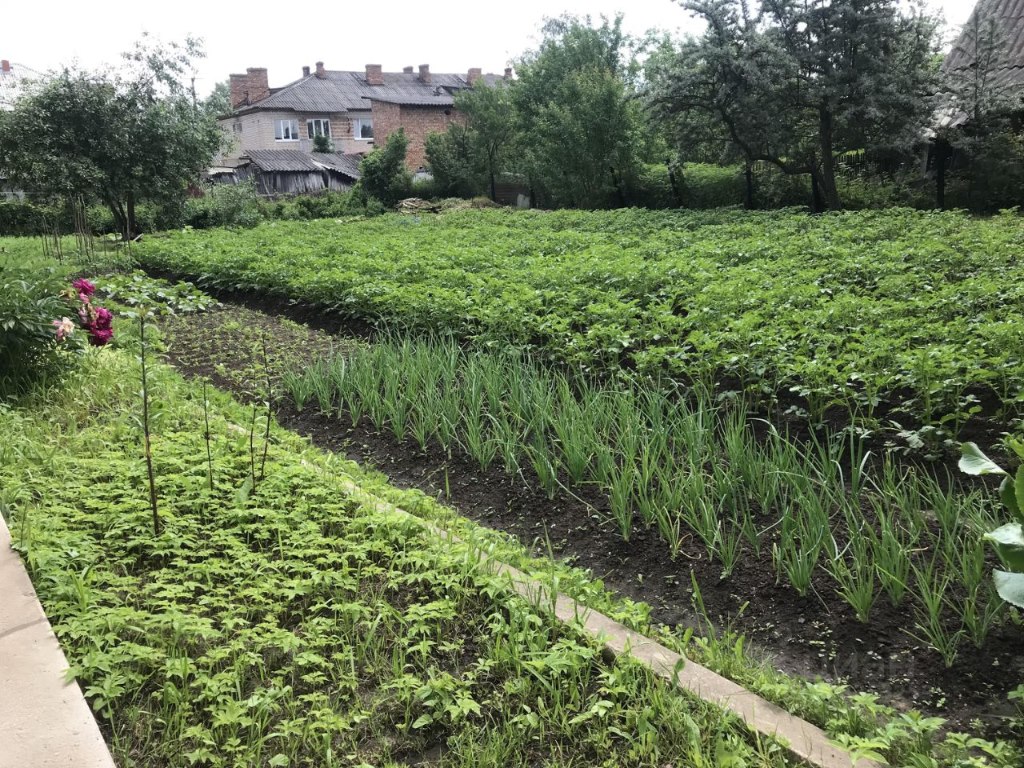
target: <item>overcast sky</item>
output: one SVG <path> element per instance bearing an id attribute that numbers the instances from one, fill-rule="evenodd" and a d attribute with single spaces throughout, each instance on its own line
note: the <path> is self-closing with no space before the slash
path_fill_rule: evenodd
<path id="1" fill-rule="evenodd" d="M 216 83 L 248 67 L 268 67 L 271 86 L 280 86 L 300 76 L 302 67 L 323 60 L 328 69 L 362 69 L 366 63 L 382 64 L 386 71 L 400 71 L 403 66 L 429 64 L 433 72 L 466 72 L 471 66 L 500 74 L 512 59 L 536 45 L 538 29 L 544 17 L 566 12 L 593 17 L 623 12 L 626 31 L 637 34 L 654 27 L 676 34 L 700 31 L 701 27 L 674 0 L 483 0 L 424 0 L 276 2 L 226 0 L 53 0 L 32 2 L 5 0 L 0 15 L 0 58 L 43 72 L 73 62 L 90 69 L 117 62 L 119 52 L 130 49 L 144 31 L 168 41 L 191 35 L 202 38 L 208 56 L 198 66 L 196 89 L 204 97 Z M 975 0 L 928 0 L 954 27 L 966 21 Z"/>

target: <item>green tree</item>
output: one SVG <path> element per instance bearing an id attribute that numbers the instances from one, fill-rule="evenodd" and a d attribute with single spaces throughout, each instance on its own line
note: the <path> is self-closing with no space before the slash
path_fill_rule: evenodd
<path id="1" fill-rule="evenodd" d="M 198 179 L 200 172 L 207 166 L 221 139 L 215 123 L 205 117 L 181 79 L 195 56 L 202 54 L 194 40 L 182 46 L 140 45 L 126 57 L 128 63 L 123 74 L 96 73 L 67 69 L 35 86 L 15 104 L 15 108 L 0 121 L 0 165 L 7 170 L 13 182 L 38 199 L 97 199 L 109 208 L 124 239 L 139 233 L 135 206 L 144 200 L 167 206 L 182 206 L 189 185 Z"/>
<path id="2" fill-rule="evenodd" d="M 483 193 L 487 185 L 486 174 L 478 149 L 475 134 L 467 125 L 453 121 L 445 132 L 429 134 L 425 141 L 425 151 L 429 167 L 438 191 L 443 196 L 469 198 Z"/>
<path id="3" fill-rule="evenodd" d="M 485 189 L 492 200 L 496 200 L 496 177 L 500 172 L 511 170 L 515 144 L 518 134 L 515 108 L 512 99 L 512 85 L 502 82 L 490 86 L 481 80 L 471 89 L 459 92 L 455 97 L 455 107 L 465 118 L 464 122 L 454 121 L 444 134 L 432 134 L 426 141 L 427 159 L 436 182 L 445 194 L 467 197 L 482 193 Z"/>
<path id="4" fill-rule="evenodd" d="M 490 87 L 481 80 L 472 89 L 456 94 L 455 107 L 467 116 L 468 133 L 476 154 L 486 173 L 490 198 L 496 201 L 496 177 L 499 171 L 505 170 L 517 135 L 516 116 L 510 88 L 502 81 Z"/>
<path id="5" fill-rule="evenodd" d="M 576 207 L 604 207 L 621 198 L 622 178 L 635 172 L 636 158 L 637 111 L 631 106 L 637 71 L 631 40 L 621 30 L 621 15 L 610 21 L 604 17 L 599 27 L 592 26 L 590 20 L 568 16 L 548 21 L 543 28 L 543 39 L 538 50 L 526 54 L 517 64 L 518 79 L 511 91 L 511 101 L 518 116 L 522 157 L 535 192 L 553 205 Z"/>
<path id="6" fill-rule="evenodd" d="M 926 95 L 933 90 L 933 57 L 938 23 L 926 14 L 900 11 L 898 0 L 764 0 L 754 8 L 744 0 L 690 0 L 682 5 L 708 21 L 708 31 L 701 39 L 683 47 L 677 66 L 666 73 L 672 82 L 660 84 L 662 115 L 679 115 L 695 111 L 715 120 L 726 139 L 737 147 L 748 162 L 760 160 L 774 164 L 786 173 L 809 173 L 817 208 L 839 209 L 841 203 L 836 183 L 836 158 L 840 153 L 875 147 L 890 148 L 912 144 L 929 111 Z"/>
<path id="7" fill-rule="evenodd" d="M 386 206 L 393 206 L 401 199 L 409 194 L 411 183 L 411 178 L 405 164 L 408 141 L 403 129 L 401 128 L 388 136 L 385 146 L 376 148 L 361 161 L 360 168 L 361 177 L 360 183 L 361 188 L 366 195 L 378 200 Z"/>
<path id="8" fill-rule="evenodd" d="M 204 112 L 211 118 L 215 120 L 218 118 L 228 115 L 232 112 L 230 104 L 230 85 L 228 80 L 216 83 L 211 93 L 202 101 L 201 106 Z"/>

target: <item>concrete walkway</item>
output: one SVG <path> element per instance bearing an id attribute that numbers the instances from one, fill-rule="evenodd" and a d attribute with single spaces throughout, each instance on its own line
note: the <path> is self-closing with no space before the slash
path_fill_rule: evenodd
<path id="1" fill-rule="evenodd" d="M 64 675 L 69 666 L 39 602 L 20 558 L 10 547 L 11 537 L 5 521 L 0 515 L 0 768 L 114 768 L 114 764 L 92 713 L 76 682 L 64 683 Z"/>

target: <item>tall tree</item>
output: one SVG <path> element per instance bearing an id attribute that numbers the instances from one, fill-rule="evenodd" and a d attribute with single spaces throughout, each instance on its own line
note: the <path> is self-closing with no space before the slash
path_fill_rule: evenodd
<path id="1" fill-rule="evenodd" d="M 470 89 L 459 92 L 455 97 L 455 106 L 465 120 L 452 121 L 445 133 L 428 135 L 425 145 L 428 162 L 436 183 L 444 194 L 467 197 L 483 193 L 485 189 L 492 200 L 496 200 L 496 178 L 499 172 L 512 170 L 515 144 L 518 137 L 517 117 L 511 94 L 512 85 L 503 81 L 490 85 L 481 80 Z"/>
<path id="2" fill-rule="evenodd" d="M 109 208 L 124 239 L 139 233 L 135 207 L 142 201 L 170 204 L 180 203 L 190 185 L 206 167 L 221 138 L 216 125 L 202 114 L 181 77 L 194 57 L 202 53 L 191 39 L 183 47 L 142 44 L 126 57 L 128 63 L 123 74 L 96 73 L 67 69 L 35 86 L 15 104 L 15 108 L 0 121 L 0 165 L 8 171 L 12 180 L 36 198 L 97 199 Z"/>
<path id="3" fill-rule="evenodd" d="M 472 89 L 458 93 L 455 98 L 455 107 L 467 117 L 468 138 L 487 176 L 489 195 L 492 201 L 496 200 L 496 176 L 510 156 L 517 132 L 516 119 L 510 87 L 502 81 L 490 87 L 481 80 Z"/>
<path id="4" fill-rule="evenodd" d="M 764 0 L 756 7 L 744 0 L 687 0 L 683 6 L 708 21 L 708 31 L 700 40 L 683 46 L 677 67 L 667 73 L 668 81 L 657 88 L 662 114 L 675 115 L 696 111 L 712 117 L 748 160 L 764 160 L 788 173 L 810 173 L 817 209 L 841 207 L 836 181 L 836 156 L 844 151 L 911 143 L 928 115 L 927 95 L 932 91 L 936 20 L 919 12 L 901 12 L 898 0 Z"/>
<path id="5" fill-rule="evenodd" d="M 862 149 L 866 147 L 913 141 L 929 111 L 928 97 L 934 85 L 931 63 L 936 43 L 936 21 L 920 12 L 901 13 L 898 0 L 763 0 L 769 33 L 788 62 L 792 74 L 781 89 L 787 103 L 805 112 L 807 126 L 816 131 L 816 142 L 808 142 L 808 157 L 813 182 L 820 187 L 828 209 L 840 208 L 835 161 L 837 152 Z"/>
<path id="6" fill-rule="evenodd" d="M 589 20 L 566 16 L 548 21 L 543 28 L 543 39 L 538 50 L 526 54 L 517 64 L 518 79 L 512 91 L 512 100 L 520 120 L 523 157 L 535 191 L 556 205 L 579 207 L 603 207 L 615 202 L 623 177 L 633 171 L 635 160 L 636 111 L 631 108 L 636 70 L 630 39 L 621 30 L 621 16 L 594 27 Z"/>

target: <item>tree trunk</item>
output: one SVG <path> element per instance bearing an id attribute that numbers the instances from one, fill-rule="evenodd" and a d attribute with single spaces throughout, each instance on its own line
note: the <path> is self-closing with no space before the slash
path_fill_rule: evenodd
<path id="1" fill-rule="evenodd" d="M 948 155 L 948 145 L 946 141 L 942 139 L 937 139 L 934 146 L 936 169 L 936 204 L 939 210 L 945 210 L 946 162 Z"/>
<path id="2" fill-rule="evenodd" d="M 489 183 L 490 197 L 491 201 L 497 203 L 496 188 L 496 175 L 492 164 L 489 169 Z"/>
<path id="3" fill-rule="evenodd" d="M 673 199 L 676 207 L 682 207 L 682 199 L 675 171 L 675 168 L 669 160 L 665 160 L 668 170 L 669 181 Z"/>
<path id="4" fill-rule="evenodd" d="M 753 171 L 751 163 L 747 162 L 744 169 L 745 185 L 745 197 L 744 204 L 746 209 L 751 211 L 754 207 L 754 186 Z"/>
<path id="5" fill-rule="evenodd" d="M 127 214 L 128 234 L 125 240 L 131 240 L 139 234 L 139 230 L 137 225 L 134 193 L 128 193 L 127 200 Z"/>
<path id="6" fill-rule="evenodd" d="M 107 198 L 106 202 L 114 220 L 115 225 L 122 239 L 124 240 L 128 239 L 126 235 L 128 228 L 128 223 L 126 214 L 123 206 L 120 201 L 115 200 L 111 198 Z"/>
<path id="7" fill-rule="evenodd" d="M 829 210 L 837 210 L 841 208 L 836 182 L 835 161 L 833 151 L 833 135 L 834 131 L 833 116 L 827 104 L 823 104 L 819 109 L 819 141 L 821 156 L 821 191 L 824 196 L 825 204 Z"/>
<path id="8" fill-rule="evenodd" d="M 814 213 L 822 213 L 824 210 L 825 202 L 822 193 L 820 178 L 820 171 L 816 161 L 812 163 L 810 172 L 812 189 L 812 209 Z"/>
<path id="9" fill-rule="evenodd" d="M 627 200 L 623 182 L 621 177 L 617 172 L 614 166 L 610 166 L 609 169 L 611 176 L 613 185 L 620 208 L 624 208 L 627 207 Z"/>

